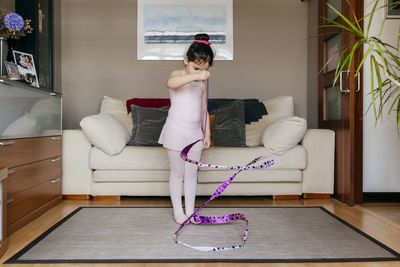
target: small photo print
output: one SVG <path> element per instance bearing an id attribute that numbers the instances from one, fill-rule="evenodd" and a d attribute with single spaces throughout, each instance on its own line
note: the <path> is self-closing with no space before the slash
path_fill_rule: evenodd
<path id="1" fill-rule="evenodd" d="M 25 81 L 31 85 L 32 86 L 39 87 L 39 82 L 36 71 L 32 54 L 30 54 L 14 50 L 13 49 L 13 54 L 15 63 L 17 66 L 19 73 L 24 77 Z"/>
<path id="2" fill-rule="evenodd" d="M 19 71 L 18 70 L 17 64 L 10 62 L 4 61 L 5 69 L 6 67 L 7 75 L 10 77 L 19 77 L 20 75 Z"/>

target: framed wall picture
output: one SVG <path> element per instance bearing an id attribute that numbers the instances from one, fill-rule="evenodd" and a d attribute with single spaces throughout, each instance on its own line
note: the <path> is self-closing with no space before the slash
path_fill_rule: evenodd
<path id="1" fill-rule="evenodd" d="M 7 73 L 9 79 L 12 80 L 18 80 L 22 79 L 21 76 L 21 75 L 18 70 L 17 64 L 10 62 L 4 61 L 4 63 Z"/>
<path id="2" fill-rule="evenodd" d="M 386 0 L 386 18 L 391 19 L 391 18 L 395 18 L 399 19 L 400 17 L 400 4 L 395 2 L 400 2 L 397 0 Z"/>
<path id="3" fill-rule="evenodd" d="M 39 87 L 39 81 L 37 75 L 35 66 L 32 54 L 25 53 L 20 51 L 13 50 L 14 61 L 17 65 L 18 70 L 19 72 L 23 77 L 26 82 L 33 86 L 38 87 Z"/>
<path id="4" fill-rule="evenodd" d="M 194 36 L 199 33 L 206 33 L 210 36 L 210 40 L 212 47 L 216 54 L 215 60 L 233 60 L 233 0 L 204 0 L 200 1 L 196 0 L 137 0 L 137 60 L 183 60 L 185 52 L 189 46 L 194 40 Z"/>

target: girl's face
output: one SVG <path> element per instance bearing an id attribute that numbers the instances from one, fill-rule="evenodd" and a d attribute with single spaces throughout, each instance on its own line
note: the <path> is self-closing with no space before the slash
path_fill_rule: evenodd
<path id="1" fill-rule="evenodd" d="M 193 74 L 199 72 L 203 70 L 207 70 L 209 67 L 209 63 L 207 62 L 200 62 L 188 61 L 187 57 L 185 57 L 184 62 L 186 66 L 185 69 L 188 74 Z"/>

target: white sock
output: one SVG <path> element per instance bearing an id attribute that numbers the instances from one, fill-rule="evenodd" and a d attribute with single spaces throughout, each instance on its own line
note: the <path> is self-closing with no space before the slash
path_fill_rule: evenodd
<path id="1" fill-rule="evenodd" d="M 194 212 L 194 208 L 196 195 L 197 180 L 198 166 L 188 162 L 185 162 L 184 181 L 185 203 L 185 208 L 186 216 L 189 217 Z M 201 152 L 202 151 L 190 151 L 188 155 L 189 158 L 198 161 L 200 160 Z"/>
<path id="2" fill-rule="evenodd" d="M 182 204 L 182 185 L 184 173 L 184 161 L 180 157 L 180 152 L 168 149 L 167 150 L 168 155 L 170 162 L 170 174 L 169 185 L 171 201 L 173 206 L 174 216 L 175 220 L 179 223 L 184 221 L 184 217 L 186 217 L 183 211 Z"/>

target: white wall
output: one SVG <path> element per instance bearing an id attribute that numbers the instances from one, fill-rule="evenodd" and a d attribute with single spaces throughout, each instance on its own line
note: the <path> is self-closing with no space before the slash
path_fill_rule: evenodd
<path id="1" fill-rule="evenodd" d="M 382 122 L 381 120 L 375 127 L 375 119 L 372 109 L 364 116 L 363 129 L 364 133 L 363 158 L 363 192 L 400 192 L 400 138 L 397 134 L 396 126 L 395 111 L 391 116 L 387 116 L 387 110 Z M 395 45 L 397 34 L 400 24 L 400 19 L 388 19 L 385 23 L 382 36 L 385 42 Z M 369 59 L 364 67 L 364 115 L 367 110 L 371 102 L 371 98 L 369 94 L 371 89 L 370 78 L 371 77 Z M 379 34 L 381 22 L 385 16 L 384 9 L 379 9 L 374 16 L 370 31 L 370 36 Z M 365 0 L 365 14 L 368 14 L 372 8 L 374 0 Z M 369 47 L 364 47 L 365 53 Z M 378 84 L 375 77 L 375 85 Z"/>

